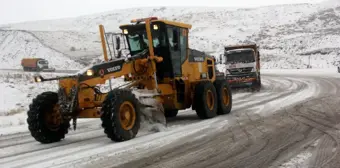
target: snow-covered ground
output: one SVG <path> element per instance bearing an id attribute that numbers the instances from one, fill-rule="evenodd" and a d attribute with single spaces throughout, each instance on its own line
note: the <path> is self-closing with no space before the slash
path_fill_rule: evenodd
<path id="1" fill-rule="evenodd" d="M 57 91 L 58 85 L 56 81 L 47 82 L 39 83 L 34 83 L 32 78 L 35 73 L 11 72 L 0 72 L 0 88 L 2 95 L 0 98 L 0 127 L 8 127 L 22 125 L 27 125 L 26 120 L 27 116 L 26 114 L 29 105 L 34 97 L 41 93 L 45 91 Z M 336 77 L 340 77 L 336 70 L 336 69 L 287 69 L 263 69 L 261 73 L 265 75 L 272 75 L 279 74 L 294 75 L 315 76 Z M 287 101 L 285 105 L 301 100 L 314 94 L 317 90 L 317 86 L 311 84 L 309 90 L 304 90 L 298 93 L 295 97 L 293 94 L 289 99 L 293 101 Z M 124 84 L 123 79 L 124 78 L 112 79 L 113 88 Z M 43 76 L 50 77 L 55 76 L 68 75 L 59 73 L 58 74 L 52 73 L 42 73 Z M 281 99 L 277 102 L 273 101 L 267 105 L 275 106 L 280 105 Z M 108 82 L 102 86 L 103 91 L 107 91 L 108 87 Z M 282 83 L 282 87 L 287 87 L 292 84 L 289 82 L 287 83 Z M 242 96 L 243 93 L 239 93 L 234 96 Z M 294 97 L 294 100 L 291 98 Z"/>
<path id="2" fill-rule="evenodd" d="M 29 105 L 34 97 L 41 93 L 45 91 L 57 91 L 57 86 L 56 82 L 34 83 L 33 78 L 33 73 L 0 72 L 0 90 L 1 94 L 0 99 L 0 127 L 7 127 L 21 125 L 27 125 L 26 120 L 27 116 L 26 114 Z M 55 74 L 47 73 L 42 74 L 50 77 L 55 76 Z M 62 75 L 61 73 L 57 75 Z"/>
<path id="3" fill-rule="evenodd" d="M 132 19 L 137 17 L 158 16 L 163 18 L 185 22 L 193 25 L 190 36 L 190 44 L 191 48 L 203 50 L 217 56 L 222 53 L 224 45 L 239 43 L 255 42 L 260 44 L 263 88 L 259 93 L 237 92 L 233 94 L 233 110 L 237 113 L 231 114 L 231 118 L 236 116 L 241 118 L 246 114 L 249 119 L 259 117 L 268 117 L 283 109 L 324 94 L 328 95 L 337 93 L 337 83 L 331 80 L 322 83 L 311 77 L 340 78 L 335 67 L 340 60 L 339 56 L 340 30 L 340 2 L 336 0 L 329 0 L 320 4 L 306 4 L 269 6 L 250 9 L 215 8 L 172 8 L 168 7 L 127 9 L 107 12 L 93 15 L 57 20 L 30 22 L 0 26 L 0 69 L 21 69 L 20 60 L 24 57 L 39 57 L 47 59 L 52 67 L 62 70 L 82 69 L 89 64 L 102 56 L 98 28 L 98 24 L 103 24 L 107 31 L 118 31 L 117 26 L 128 22 Z M 32 77 L 34 73 L 20 72 L 0 71 L 0 137 L 14 134 L 19 132 L 23 133 L 24 138 L 19 140 L 18 145 L 13 142 L 2 140 L 6 150 L 0 150 L 0 158 L 5 157 L 7 166 L 20 166 L 26 163 L 36 167 L 48 166 L 56 164 L 63 166 L 94 163 L 100 160 L 111 160 L 117 164 L 121 164 L 135 158 L 125 156 L 141 155 L 151 153 L 179 139 L 193 135 L 205 130 L 218 130 L 230 126 L 230 116 L 225 116 L 203 121 L 191 119 L 194 112 L 189 109 L 179 113 L 183 120 L 176 121 L 162 132 L 146 136 L 147 132 L 141 132 L 136 139 L 118 145 L 109 141 L 102 133 L 99 120 L 95 119 L 94 124 L 85 120 L 77 120 L 86 123 L 76 131 L 85 131 L 79 134 L 69 133 L 70 139 L 51 146 L 38 146 L 27 133 L 26 113 L 33 98 L 44 91 L 56 91 L 58 86 L 56 82 L 33 83 Z M 281 167 L 303 166 L 311 156 L 310 151 L 304 151 L 281 165 Z M 123 80 L 119 78 L 112 81 L 113 87 L 123 84 Z M 41 73 L 48 77 L 67 74 L 55 73 Z M 67 146 L 78 141 L 84 145 Z M 314 69 L 305 69 L 309 61 Z M 193 139 L 205 138 L 205 133 Z M 224 72 L 223 65 L 218 65 L 219 69 Z M 102 88 L 107 90 L 107 84 Z M 61 150 L 53 151 L 56 147 Z M 248 115 L 247 110 L 252 111 Z M 117 157 L 112 160 L 113 155 Z"/>
<path id="4" fill-rule="evenodd" d="M 333 85 L 327 86 L 322 85 L 332 80 L 321 83 L 319 78 L 306 77 L 301 74 L 317 77 L 340 77 L 338 73 L 332 69 L 326 70 L 301 69 L 299 70 L 282 70 L 266 70 L 262 72 L 263 88 L 260 92 L 254 93 L 241 91 L 233 93 L 233 112 L 229 115 L 221 116 L 208 120 L 197 120 L 193 111 L 189 110 L 181 111 L 177 120 L 170 122 L 169 127 L 161 132 L 153 134 L 149 132 L 141 131 L 135 139 L 122 143 L 113 143 L 103 134 L 99 119 L 87 123 L 79 124 L 79 128 L 75 131 L 71 131 L 62 142 L 49 145 L 41 145 L 33 140 L 27 132 L 27 127 L 24 122 L 21 123 L 17 122 L 12 124 L 24 124 L 15 127 L 11 127 L 4 125 L 0 132 L 4 137 L 11 136 L 15 137 L 20 136 L 15 132 L 22 132 L 21 139 L 16 138 L 15 142 L 3 140 L 1 142 L 5 149 L 0 152 L 0 157 L 5 157 L 0 163 L 12 167 L 25 165 L 35 167 L 59 166 L 63 167 L 76 166 L 76 167 L 88 164 L 94 164 L 99 161 L 102 164 L 110 164 L 110 166 L 126 163 L 144 155 L 148 155 L 168 147 L 179 139 L 192 136 L 192 138 L 186 140 L 185 142 L 193 141 L 199 139 L 204 139 L 207 134 L 228 128 L 233 126 L 235 117 L 239 117 L 240 121 L 240 125 L 247 124 L 240 120 L 244 117 L 249 119 L 256 118 L 265 118 L 277 113 L 283 108 L 308 100 L 312 99 L 320 94 L 321 90 L 330 94 L 335 94 Z M 19 86 L 14 88 L 18 94 L 22 93 L 36 95 L 47 89 L 53 90 L 56 85 L 52 86 L 44 83 L 36 84 L 25 82 L 29 78 L 31 74 L 24 75 L 16 74 L 19 76 L 5 74 L 1 76 L 3 83 L 7 86 L 16 82 Z M 309 157 L 308 152 L 303 152 L 282 165 L 282 167 L 290 167 L 293 165 L 303 164 Z M 17 97 L 7 101 L 13 103 L 0 104 L 0 106 L 8 105 L 12 104 L 14 108 L 17 108 L 15 102 L 21 97 Z M 20 115 L 25 122 L 25 111 L 21 111 L 14 119 Z M 268 131 L 272 127 L 260 128 Z M 29 100 L 22 102 L 26 107 Z M 2 90 L 6 91 L 7 87 Z M 129 159 L 121 159 L 125 157 Z"/>

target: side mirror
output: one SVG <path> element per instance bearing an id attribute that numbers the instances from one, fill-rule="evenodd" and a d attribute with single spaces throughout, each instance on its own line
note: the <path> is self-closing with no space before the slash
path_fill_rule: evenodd
<path id="1" fill-rule="evenodd" d="M 119 50 L 117 56 L 117 58 L 121 58 L 122 54 L 122 50 Z"/>
<path id="2" fill-rule="evenodd" d="M 222 64 L 222 60 L 223 56 L 221 53 L 219 59 L 219 64 Z"/>
<path id="3" fill-rule="evenodd" d="M 173 39 L 174 49 L 176 52 L 179 48 L 178 45 L 179 47 L 178 40 L 179 42 L 178 37 L 178 31 L 174 29 L 172 33 L 173 33 Z"/>
<path id="4" fill-rule="evenodd" d="M 120 37 L 117 36 L 116 39 L 116 50 L 119 50 L 120 48 Z"/>

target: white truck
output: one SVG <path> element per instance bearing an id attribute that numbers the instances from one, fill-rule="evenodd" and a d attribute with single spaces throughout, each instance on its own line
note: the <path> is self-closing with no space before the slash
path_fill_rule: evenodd
<path id="1" fill-rule="evenodd" d="M 253 89 L 259 90 L 261 87 L 260 63 L 260 55 L 257 44 L 250 44 L 248 45 L 242 45 L 226 46 L 224 53 L 226 70 L 225 72 L 227 81 L 228 81 L 231 87 L 240 87 L 249 86 Z"/>

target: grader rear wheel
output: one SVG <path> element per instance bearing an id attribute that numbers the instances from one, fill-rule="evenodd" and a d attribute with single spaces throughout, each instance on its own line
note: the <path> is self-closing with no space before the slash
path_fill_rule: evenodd
<path id="1" fill-rule="evenodd" d="M 136 136 L 139 130 L 140 126 L 140 108 L 139 103 L 134 94 L 129 90 L 124 90 L 117 89 L 112 91 L 108 94 L 106 99 L 103 103 L 101 111 L 102 113 L 101 118 L 102 122 L 102 126 L 106 135 L 113 141 L 121 142 L 132 139 Z"/>
<path id="2" fill-rule="evenodd" d="M 217 104 L 218 106 L 217 99 L 217 95 L 216 90 L 214 86 L 211 82 L 207 81 L 206 82 L 202 82 L 197 84 L 195 87 L 195 93 L 194 100 L 196 112 L 199 118 L 203 119 L 212 118 L 216 116 L 217 114 Z"/>
<path id="3" fill-rule="evenodd" d="M 27 121 L 29 130 L 34 138 L 38 141 L 42 143 L 51 143 L 59 141 L 64 138 L 66 133 L 68 133 L 68 129 L 70 125 L 69 121 L 63 120 L 61 113 L 60 115 L 59 107 L 57 103 L 58 101 L 58 97 L 57 93 L 51 92 L 44 92 L 35 98 L 32 103 L 29 107 L 29 111 L 27 113 L 28 116 Z"/>
<path id="4" fill-rule="evenodd" d="M 216 80 L 214 84 L 217 92 L 217 96 L 218 106 L 217 114 L 220 115 L 226 114 L 230 113 L 232 106 L 232 95 L 230 87 L 227 81 L 225 80 Z"/>

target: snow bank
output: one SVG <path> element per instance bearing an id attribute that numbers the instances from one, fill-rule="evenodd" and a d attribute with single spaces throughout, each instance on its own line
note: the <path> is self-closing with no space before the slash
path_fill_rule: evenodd
<path id="1" fill-rule="evenodd" d="M 0 97 L 0 127 L 4 127 L 21 125 L 25 125 L 27 116 L 26 114 L 29 105 L 34 97 L 41 93 L 45 91 L 56 91 L 57 87 L 56 82 L 34 83 L 32 77 L 34 73 L 26 73 L 0 72 L 0 90 L 2 94 Z M 50 74 L 46 73 L 45 76 L 57 76 L 54 74 Z"/>
<path id="2" fill-rule="evenodd" d="M 321 5 L 325 8 L 335 8 L 339 6 L 340 6 L 340 1 L 338 0 L 326 0 L 322 2 Z"/>
<path id="3" fill-rule="evenodd" d="M 280 74 L 295 75 L 302 76 L 300 75 L 309 76 L 314 76 L 331 77 L 340 77 L 340 73 L 338 73 L 336 68 L 326 68 L 324 69 L 262 69 L 261 72 L 263 74 L 269 74 L 273 75 Z"/>

